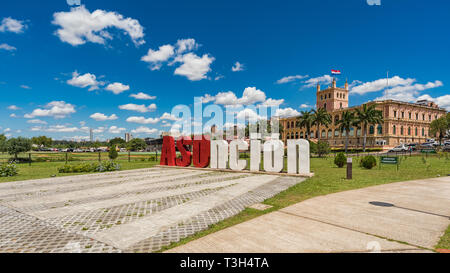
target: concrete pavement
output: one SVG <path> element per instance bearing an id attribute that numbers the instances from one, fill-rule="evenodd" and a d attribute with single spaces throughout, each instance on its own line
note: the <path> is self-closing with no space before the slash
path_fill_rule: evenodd
<path id="1" fill-rule="evenodd" d="M 328 195 L 311 199 L 226 229 L 173 249 L 167 252 L 183 252 L 192 253 L 217 252 L 222 253 L 239 252 L 263 253 L 274 252 L 373 252 L 428 252 L 432 250 L 450 223 L 450 177 L 412 181 L 383 185 Z"/>

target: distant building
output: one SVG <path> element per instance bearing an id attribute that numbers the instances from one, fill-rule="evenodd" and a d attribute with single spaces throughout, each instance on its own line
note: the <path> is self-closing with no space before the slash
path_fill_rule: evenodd
<path id="1" fill-rule="evenodd" d="M 129 142 L 133 139 L 133 135 L 129 133 L 125 133 L 125 141 L 128 143 Z"/>
<path id="2" fill-rule="evenodd" d="M 369 125 L 367 129 L 367 143 L 366 147 L 389 149 L 400 144 L 417 143 L 424 143 L 430 136 L 429 130 L 431 122 L 445 115 L 448 112 L 434 103 L 424 100 L 414 103 L 410 103 L 392 100 L 381 100 L 367 103 L 369 105 L 375 104 L 377 109 L 383 113 L 384 123 L 380 125 Z M 343 112 L 363 107 L 361 105 L 357 106 L 349 107 L 349 87 L 347 81 L 344 88 L 340 88 L 336 87 L 336 80 L 333 80 L 331 87 L 321 90 L 320 85 L 317 86 L 317 109 L 324 108 L 332 116 L 332 121 L 328 128 L 325 126 L 316 127 L 311 128 L 311 134 L 309 138 L 314 141 L 318 140 L 320 134 L 320 140 L 328 142 L 332 148 L 344 148 L 346 137 L 346 133 L 340 131 L 336 122 L 341 118 Z M 282 134 L 282 138 L 285 142 L 289 139 L 295 139 L 308 138 L 307 133 L 305 128 L 300 128 L 297 124 L 298 117 L 280 118 L 280 123 L 284 129 Z M 362 128 L 356 127 L 351 129 L 349 136 L 349 147 L 354 148 L 362 147 L 363 143 L 363 135 Z"/>
<path id="3" fill-rule="evenodd" d="M 90 142 L 93 142 L 94 138 L 93 130 L 94 129 L 90 128 Z"/>
<path id="4" fill-rule="evenodd" d="M 162 138 L 155 139 L 153 138 L 146 138 L 145 141 L 147 145 L 147 146 L 146 150 L 150 152 L 158 152 L 162 150 L 163 140 Z"/>

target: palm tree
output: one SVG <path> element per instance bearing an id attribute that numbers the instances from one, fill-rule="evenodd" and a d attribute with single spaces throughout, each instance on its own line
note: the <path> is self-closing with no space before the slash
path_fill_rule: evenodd
<path id="1" fill-rule="evenodd" d="M 328 127 L 328 126 L 331 122 L 331 117 L 329 113 L 323 108 L 321 108 L 316 111 L 317 110 L 313 110 L 312 117 L 312 121 L 313 126 L 317 126 L 318 134 L 318 138 L 320 141 L 321 134 L 320 130 L 320 126 L 322 125 L 326 126 L 327 129 Z"/>
<path id="2" fill-rule="evenodd" d="M 302 111 L 301 114 L 301 116 L 297 118 L 297 126 L 301 128 L 306 128 L 307 133 L 307 137 L 305 138 L 309 139 L 310 137 L 311 132 L 311 128 L 313 125 L 313 116 L 311 111 Z"/>
<path id="3" fill-rule="evenodd" d="M 342 113 L 342 118 L 336 122 L 336 125 L 339 126 L 339 131 L 340 129 L 341 133 L 345 131 L 346 132 L 346 136 L 345 151 L 347 154 L 348 150 L 349 137 L 351 129 L 351 128 L 357 125 L 357 121 L 358 121 L 355 116 L 355 113 L 350 111 L 346 111 Z"/>
<path id="4" fill-rule="evenodd" d="M 364 140 L 363 141 L 363 149 L 364 153 L 366 151 L 367 129 L 368 125 L 371 124 L 375 125 L 378 124 L 382 124 L 384 121 L 382 113 L 383 112 L 375 109 L 376 105 L 373 104 L 369 106 L 366 105 L 368 104 L 364 104 L 361 109 L 356 109 L 356 117 L 358 125 L 360 125 L 363 129 Z"/>

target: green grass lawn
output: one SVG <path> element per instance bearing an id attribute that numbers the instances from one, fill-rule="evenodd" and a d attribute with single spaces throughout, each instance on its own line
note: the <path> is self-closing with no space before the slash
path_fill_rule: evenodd
<path id="1" fill-rule="evenodd" d="M 357 160 L 354 160 L 353 179 L 350 181 L 346 180 L 346 168 L 337 168 L 334 164 L 333 158 L 320 159 L 316 158 L 311 159 L 311 168 L 315 176 L 263 202 L 274 207 L 266 211 L 260 211 L 248 208 L 239 214 L 216 224 L 205 230 L 162 249 L 162 251 L 178 246 L 207 235 L 254 218 L 283 208 L 305 200 L 311 198 L 323 195 L 383 184 L 417 179 L 430 178 L 440 176 L 447 176 L 450 172 L 450 160 L 443 157 L 440 159 L 436 156 L 426 158 L 425 164 L 421 156 L 403 157 L 400 167 L 398 172 L 395 165 L 382 165 L 381 170 L 377 167 L 371 170 L 367 170 L 360 168 Z M 447 239 L 443 238 L 442 245 L 448 244 L 450 240 L 449 230 L 447 230 Z"/>
<path id="2" fill-rule="evenodd" d="M 449 226 L 446 231 L 444 235 L 442 236 L 440 241 L 436 247 L 434 248 L 439 249 L 445 249 L 450 250 L 450 226 Z"/>
<path id="3" fill-rule="evenodd" d="M 30 167 L 27 163 L 22 164 L 18 164 L 18 168 L 19 174 L 13 177 L 0 177 L 0 183 L 5 182 L 17 181 L 34 179 L 47 178 L 54 176 L 58 177 L 62 176 L 79 175 L 86 174 L 88 173 L 66 174 L 62 174 L 58 173 L 58 168 L 63 166 L 66 164 L 63 162 L 40 162 L 36 163 L 32 163 Z M 120 160 L 116 161 L 122 166 L 121 170 L 126 170 L 148 168 L 152 167 L 158 162 L 147 161 L 133 160 L 129 163 L 128 160 Z M 83 162 L 77 161 L 73 162 L 68 163 L 70 164 L 80 164 Z"/>

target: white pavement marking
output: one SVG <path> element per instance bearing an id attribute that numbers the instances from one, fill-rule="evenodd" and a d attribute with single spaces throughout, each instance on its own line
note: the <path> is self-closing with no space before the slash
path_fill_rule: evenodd
<path id="1" fill-rule="evenodd" d="M 152 177 L 145 178 L 142 180 L 129 181 L 118 185 L 114 185 L 107 187 L 95 188 L 91 188 L 75 191 L 34 198 L 12 202 L 9 202 L 8 204 L 19 208 L 28 206 L 36 204 L 37 202 L 41 205 L 58 202 L 64 202 L 70 200 L 74 200 L 86 198 L 92 198 L 99 197 L 110 194 L 128 192 L 132 190 L 138 190 L 142 185 L 154 183 L 161 182 L 173 179 L 183 179 L 191 176 L 194 174 L 206 174 L 207 172 L 186 172 L 179 175 L 154 178 Z"/>
<path id="2" fill-rule="evenodd" d="M 100 232 L 93 235 L 94 239 L 104 242 L 122 249 L 125 249 L 139 242 L 155 235 L 164 227 L 179 223 L 214 207 L 230 200 L 240 195 L 248 192 L 260 186 L 273 181 L 278 178 L 277 176 L 265 175 L 261 175 L 228 181 L 229 184 L 237 183 L 233 187 L 224 189 L 212 195 L 205 196 L 172 208 L 150 215 L 131 223 L 115 227 L 109 230 Z"/>
<path id="3" fill-rule="evenodd" d="M 182 253 L 191 252 L 317 252 L 347 252 L 370 251 L 375 243 L 380 244 L 380 252 L 423 252 L 418 247 L 433 249 L 441 236 L 450 223 L 450 177 L 388 184 L 316 197 L 275 212 L 257 218 L 204 237 L 169 251 Z M 387 207 L 375 206 L 370 202 L 384 202 Z M 407 244 L 386 241 L 380 237 L 407 243 Z"/>
<path id="4" fill-rule="evenodd" d="M 85 204 L 75 205 L 59 208 L 40 211 L 30 212 L 30 214 L 41 219 L 45 219 L 64 216 L 66 215 L 84 212 L 92 210 L 105 208 L 138 202 L 170 196 L 180 195 L 186 193 L 228 186 L 235 184 L 237 180 L 229 180 L 220 182 L 212 183 L 202 185 L 198 185 L 184 188 L 172 189 L 165 191 L 160 191 L 143 194 L 139 194 L 99 201 L 95 201 Z M 189 180 L 185 180 L 187 184 Z"/>
<path id="5" fill-rule="evenodd" d="M 14 194 L 23 194 L 36 192 L 41 191 L 56 191 L 61 189 L 65 189 L 69 186 L 79 187 L 80 186 L 90 186 L 94 187 L 99 184 L 107 183 L 122 182 L 126 182 L 134 179 L 145 178 L 149 178 L 163 176 L 167 177 L 168 176 L 177 174 L 180 172 L 172 171 L 158 171 L 156 172 L 149 172 L 137 173 L 132 175 L 128 174 L 128 175 L 123 174 L 120 176 L 113 176 L 99 177 L 93 181 L 94 180 L 84 178 L 79 181 L 70 181 L 62 184 L 60 183 L 30 185 L 30 186 L 25 188 L 5 189 L 1 190 L 0 196 L 4 196 Z M 191 171 L 185 173 L 195 173 Z"/>

